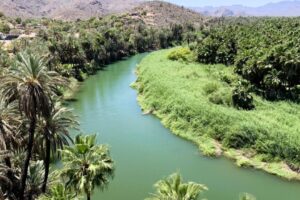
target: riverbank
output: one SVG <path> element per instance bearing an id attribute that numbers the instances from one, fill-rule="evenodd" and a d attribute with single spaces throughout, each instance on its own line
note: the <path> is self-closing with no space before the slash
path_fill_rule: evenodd
<path id="1" fill-rule="evenodd" d="M 161 119 L 162 123 L 175 134 L 190 141 L 194 142 L 205 155 L 214 156 L 224 155 L 236 161 L 237 166 L 249 167 L 253 167 L 290 180 L 300 180 L 300 174 L 292 170 L 280 156 L 295 147 L 295 149 L 300 141 L 297 133 L 300 127 L 296 122 L 300 120 L 299 105 L 286 102 L 269 102 L 255 96 L 255 103 L 256 109 L 252 111 L 244 111 L 235 109 L 231 105 L 231 96 L 228 95 L 231 90 L 230 82 L 236 78 L 231 68 L 220 65 L 211 66 L 194 63 L 187 63 L 176 61 L 170 61 L 167 57 L 171 50 L 162 50 L 151 54 L 144 59 L 140 64 L 138 68 L 138 77 L 137 82 L 133 85 L 139 92 L 138 100 L 145 113 L 152 113 Z M 275 148 L 279 152 L 274 152 L 273 156 L 264 152 L 264 148 Z M 288 153 L 297 153 L 297 150 Z M 240 148 L 232 148 L 235 145 Z"/>
<path id="2" fill-rule="evenodd" d="M 79 91 L 81 84 L 79 81 L 74 78 L 69 78 L 69 84 L 68 88 L 66 88 L 63 92 L 63 100 L 68 101 L 72 101 L 76 98 L 74 98 L 78 91 Z"/>

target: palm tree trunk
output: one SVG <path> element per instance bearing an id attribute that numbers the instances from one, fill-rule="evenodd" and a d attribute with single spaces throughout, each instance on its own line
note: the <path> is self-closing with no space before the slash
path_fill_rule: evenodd
<path id="1" fill-rule="evenodd" d="M 46 148 L 46 154 L 44 162 L 45 171 L 44 180 L 42 188 L 42 192 L 45 193 L 46 191 L 47 184 L 49 172 L 50 162 L 51 147 L 51 143 L 49 142 L 51 142 L 49 136 L 48 131 L 45 131 Z"/>
<path id="2" fill-rule="evenodd" d="M 24 194 L 26 186 L 26 181 L 28 173 L 28 170 L 32 153 L 33 146 L 34 140 L 34 136 L 36 125 L 36 119 L 34 116 L 31 120 L 30 124 L 29 133 L 29 137 L 27 147 L 27 153 L 24 164 L 23 165 L 21 177 L 21 188 L 20 192 L 19 197 L 20 200 L 24 199 Z"/>
<path id="3" fill-rule="evenodd" d="M 91 200 L 90 193 L 87 193 L 87 200 Z"/>
<path id="4" fill-rule="evenodd" d="M 4 158 L 5 163 L 7 167 L 11 168 L 11 163 L 10 156 L 9 158 L 8 156 Z"/>

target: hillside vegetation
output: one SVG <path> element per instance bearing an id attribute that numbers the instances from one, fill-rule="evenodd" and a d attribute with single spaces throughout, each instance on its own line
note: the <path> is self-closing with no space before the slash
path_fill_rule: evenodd
<path id="1" fill-rule="evenodd" d="M 163 123 L 175 133 L 196 143 L 204 153 L 211 155 L 221 154 L 222 148 L 228 156 L 238 159 L 239 165 L 252 165 L 258 168 L 263 168 L 268 171 L 289 178 L 298 178 L 299 176 L 290 169 L 298 170 L 296 166 L 300 161 L 298 156 L 300 153 L 300 137 L 299 135 L 300 105 L 289 102 L 270 102 L 258 96 L 254 95 L 254 100 L 255 110 L 249 111 L 238 109 L 233 105 L 232 93 L 236 84 L 242 79 L 234 73 L 233 69 L 222 65 L 209 65 L 199 64 L 189 61 L 189 53 L 180 49 L 175 49 L 159 51 L 151 54 L 142 61 L 138 68 L 138 77 L 136 85 L 139 93 L 139 100 L 143 108 L 147 112 L 152 112 L 162 119 Z M 180 55 L 185 54 L 188 56 L 182 56 L 177 60 L 171 60 L 174 56 L 174 51 L 181 51 Z M 279 162 L 281 160 L 287 162 L 291 169 L 284 164 Z M 242 150 L 244 151 L 231 151 L 230 149 Z M 273 163 L 267 165 L 265 162 Z"/>

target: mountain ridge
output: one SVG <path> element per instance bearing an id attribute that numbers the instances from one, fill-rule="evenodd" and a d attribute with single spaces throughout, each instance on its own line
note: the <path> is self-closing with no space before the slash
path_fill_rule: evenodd
<path id="1" fill-rule="evenodd" d="M 45 17 L 50 18 L 72 20 L 79 18 L 81 19 L 85 19 L 96 16 L 99 16 L 112 13 L 117 13 L 132 9 L 136 6 L 142 1 L 139 0 L 0 0 L 0 12 L 4 13 L 7 16 L 11 17 L 34 18 L 40 18 Z"/>
<path id="2" fill-rule="evenodd" d="M 192 9 L 207 16 L 221 17 L 238 16 L 276 16 L 291 17 L 300 16 L 300 1 L 298 0 L 294 0 L 292 1 L 283 1 L 275 3 L 269 3 L 262 6 L 256 7 L 251 7 L 240 5 L 225 6 L 215 7 L 210 6 L 200 7 L 195 7 L 190 9 Z"/>

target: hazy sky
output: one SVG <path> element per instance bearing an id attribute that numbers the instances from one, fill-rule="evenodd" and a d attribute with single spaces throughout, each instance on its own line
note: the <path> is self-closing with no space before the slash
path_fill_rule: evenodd
<path id="1" fill-rule="evenodd" d="M 236 5 L 236 4 L 248 6 L 259 6 L 272 2 L 278 2 L 283 0 L 165 0 L 167 1 L 181 5 L 188 6 L 213 6 L 232 5 Z"/>

